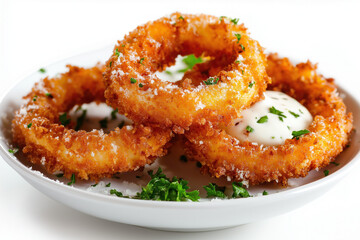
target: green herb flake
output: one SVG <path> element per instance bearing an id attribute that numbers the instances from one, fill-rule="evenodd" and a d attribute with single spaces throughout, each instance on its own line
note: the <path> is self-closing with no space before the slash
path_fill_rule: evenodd
<path id="1" fill-rule="evenodd" d="M 207 198 L 211 198 L 216 197 L 220 198 L 224 198 L 228 197 L 224 194 L 226 188 L 225 187 L 221 187 L 214 183 L 210 183 L 209 185 L 203 186 L 207 193 Z"/>
<path id="2" fill-rule="evenodd" d="M 235 61 L 236 64 L 240 64 L 242 62 L 238 60 Z"/>
<path id="3" fill-rule="evenodd" d="M 111 69 L 112 65 L 112 61 L 109 62 L 109 66 Z"/>
<path id="4" fill-rule="evenodd" d="M 297 118 L 301 115 L 295 113 L 291 111 L 288 112 L 291 114 L 296 118 Z"/>
<path id="5" fill-rule="evenodd" d="M 75 176 L 74 172 L 71 176 L 70 182 L 67 183 L 68 186 L 69 184 L 69 186 L 74 184 L 75 182 Z"/>
<path id="6" fill-rule="evenodd" d="M 325 176 L 328 176 L 329 174 L 329 169 L 328 171 L 327 169 L 323 171 Z"/>
<path id="7" fill-rule="evenodd" d="M 160 167 L 154 175 L 152 170 L 148 172 L 151 178 L 148 184 L 144 187 L 143 187 L 141 192 L 137 194 L 135 198 L 147 200 L 173 201 L 185 201 L 189 200 L 194 201 L 198 201 L 200 197 L 199 196 L 199 191 L 197 190 L 189 192 L 187 190 L 189 189 L 188 182 L 182 179 L 178 179 L 176 176 L 170 179 L 163 173 Z"/>
<path id="8" fill-rule="evenodd" d="M 240 46 L 243 52 L 244 50 L 245 52 L 245 48 L 241 43 Z"/>
<path id="9" fill-rule="evenodd" d="M 228 17 L 225 16 L 220 16 L 219 18 L 220 22 L 224 20 L 224 19 Z"/>
<path id="10" fill-rule="evenodd" d="M 84 122 L 86 117 L 87 111 L 85 108 L 82 112 L 82 114 L 77 118 L 77 122 L 75 127 L 75 131 L 81 130 L 80 129 Z"/>
<path id="11" fill-rule="evenodd" d="M 123 196 L 122 192 L 120 192 L 115 189 L 111 189 L 110 192 L 110 194 L 115 195 L 118 197 L 123 197 Z"/>
<path id="12" fill-rule="evenodd" d="M 32 100 L 35 102 L 37 100 L 38 96 L 36 95 L 35 95 Z"/>
<path id="13" fill-rule="evenodd" d="M 251 81 L 248 86 L 250 88 L 252 88 L 255 83 L 255 81 Z"/>
<path id="14" fill-rule="evenodd" d="M 183 16 L 181 16 L 177 19 L 181 20 L 184 20 Z"/>
<path id="15" fill-rule="evenodd" d="M 280 120 L 283 121 L 282 117 L 283 118 L 287 118 L 283 113 L 283 112 L 277 109 L 273 106 L 270 108 L 269 107 L 269 112 L 273 114 L 278 115 Z"/>
<path id="16" fill-rule="evenodd" d="M 333 161 L 331 162 L 330 163 L 336 166 L 339 166 L 340 164 L 336 162 Z"/>
<path id="17" fill-rule="evenodd" d="M 262 194 L 263 195 L 268 195 L 268 193 L 265 189 Z"/>
<path id="18" fill-rule="evenodd" d="M 117 108 L 115 109 L 113 109 L 111 113 L 111 119 L 113 119 L 113 120 L 117 118 L 116 113 L 117 115 L 118 109 Z"/>
<path id="19" fill-rule="evenodd" d="M 237 25 L 239 21 L 239 18 L 232 18 L 234 19 L 230 19 L 230 23 L 231 22 L 235 25 Z"/>
<path id="20" fill-rule="evenodd" d="M 301 136 L 305 134 L 310 133 L 310 131 L 306 129 L 302 130 L 296 131 L 292 131 L 293 140 L 294 138 L 298 140 Z"/>
<path id="21" fill-rule="evenodd" d="M 275 139 L 275 136 L 272 136 L 271 139 Z"/>
<path id="22" fill-rule="evenodd" d="M 203 81 L 205 85 L 214 85 L 218 83 L 219 79 L 220 78 L 213 79 L 215 78 L 211 77 L 207 79 L 208 80 Z"/>
<path id="23" fill-rule="evenodd" d="M 145 58 L 141 58 L 139 62 L 140 64 L 144 65 L 143 61 L 144 61 Z"/>
<path id="24" fill-rule="evenodd" d="M 98 185 L 98 184 L 99 183 L 96 183 L 90 186 L 95 187 Z"/>
<path id="25" fill-rule="evenodd" d="M 264 123 L 268 122 L 268 116 L 266 115 L 264 116 L 263 116 L 256 122 L 258 123 L 262 124 L 260 123 Z"/>
<path id="26" fill-rule="evenodd" d="M 239 33 L 234 33 L 234 34 L 237 39 L 237 42 L 238 44 L 241 39 L 241 34 Z"/>
<path id="27" fill-rule="evenodd" d="M 125 47 L 125 44 L 122 44 L 121 47 Z"/>
<path id="28" fill-rule="evenodd" d="M 33 123 L 29 123 L 27 126 L 27 128 L 31 128 L 32 124 Z"/>
<path id="29" fill-rule="evenodd" d="M 290 126 L 287 126 L 288 130 L 292 129 L 290 127 Z"/>
<path id="30" fill-rule="evenodd" d="M 71 119 L 67 117 L 67 113 L 64 113 L 59 116 L 59 120 L 61 124 L 61 125 L 66 126 L 70 123 Z"/>
<path id="31" fill-rule="evenodd" d="M 9 151 L 9 153 L 15 154 L 20 150 L 18 148 L 15 148 L 7 150 Z"/>
<path id="32" fill-rule="evenodd" d="M 106 116 L 105 118 L 99 121 L 100 127 L 103 128 L 107 128 L 108 126 L 108 119 Z"/>
<path id="33" fill-rule="evenodd" d="M 45 68 L 41 68 L 40 67 L 39 72 L 44 74 L 45 72 L 46 74 L 46 69 Z"/>
<path id="34" fill-rule="evenodd" d="M 300 108 L 299 111 L 301 114 L 304 114 Z"/>
<path id="35" fill-rule="evenodd" d="M 121 130 L 125 124 L 125 121 L 121 121 L 118 126 Z"/>
<path id="36" fill-rule="evenodd" d="M 246 131 L 249 132 L 249 133 L 254 131 L 254 129 L 250 126 L 249 125 L 246 127 Z"/>
<path id="37" fill-rule="evenodd" d="M 107 185 L 106 183 L 106 187 L 110 187 L 111 185 L 110 181 Z"/>
<path id="38" fill-rule="evenodd" d="M 120 51 L 119 53 L 118 49 L 115 49 L 115 54 L 119 59 L 120 55 Z"/>
<path id="39" fill-rule="evenodd" d="M 131 78 L 130 80 L 131 84 L 133 84 L 137 82 L 137 80 L 135 78 Z"/>
<path id="40" fill-rule="evenodd" d="M 204 60 L 200 57 L 197 58 L 194 54 L 189 54 L 191 55 L 188 55 L 182 59 L 183 62 L 186 66 L 186 68 L 179 70 L 178 71 L 179 73 L 183 73 L 193 68 L 196 64 L 204 62 L 202 61 Z"/>
<path id="41" fill-rule="evenodd" d="M 142 88 L 144 85 L 141 83 L 139 83 L 139 87 Z"/>
<path id="42" fill-rule="evenodd" d="M 183 162 L 187 162 L 188 160 L 186 156 L 185 155 L 181 155 L 180 158 L 181 161 Z"/>
<path id="43" fill-rule="evenodd" d="M 233 193 L 232 198 L 245 198 L 250 197 L 250 195 L 248 191 L 244 188 L 243 189 L 243 185 L 242 182 L 233 182 L 232 185 L 233 189 Z"/>
<path id="44" fill-rule="evenodd" d="M 166 70 L 165 73 L 171 76 L 172 75 L 174 74 L 170 71 Z"/>
<path id="45" fill-rule="evenodd" d="M 50 93 L 45 93 L 45 96 L 51 98 L 51 99 L 54 98 L 52 94 Z"/>

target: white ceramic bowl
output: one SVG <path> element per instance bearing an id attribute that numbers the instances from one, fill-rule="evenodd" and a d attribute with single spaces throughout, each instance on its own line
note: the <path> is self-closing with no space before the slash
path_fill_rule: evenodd
<path id="1" fill-rule="evenodd" d="M 150 201 L 121 198 L 85 190 L 93 183 L 83 182 L 70 186 L 63 183 L 63 179 L 58 180 L 53 177 L 35 170 L 20 156 L 11 154 L 8 150 L 11 146 L 11 121 L 14 111 L 19 108 L 22 96 L 29 92 L 34 83 L 44 76 L 40 73 L 34 73 L 14 85 L 0 101 L 0 110 L 2 117 L 0 123 L 0 153 L 3 159 L 27 181 L 41 192 L 55 200 L 80 211 L 90 215 L 113 221 L 145 227 L 178 231 L 201 231 L 225 228 L 261 220 L 291 211 L 321 196 L 345 176 L 355 163 L 359 161 L 360 137 L 358 132 L 353 134 L 351 146 L 335 159 L 341 165 L 337 166 L 333 165 L 327 167 L 330 173 L 326 178 L 322 171 L 312 171 L 306 178 L 291 180 L 289 188 L 280 188 L 270 184 L 249 188 L 250 193 L 255 197 L 240 199 L 206 201 L 198 202 L 170 202 Z M 183 177 L 189 181 L 192 188 L 198 188 L 213 180 L 206 176 L 200 175 L 197 169 L 190 163 L 179 167 L 180 161 L 175 161 L 180 153 L 173 149 L 167 160 L 160 162 L 168 173 Z M 99 61 L 105 61 L 111 53 L 111 47 L 67 59 L 46 67 L 48 75 L 52 75 L 65 71 L 65 65 L 69 63 L 84 66 L 90 66 Z M 344 96 L 344 100 L 348 108 L 354 115 L 354 127 L 359 130 L 360 108 L 359 103 L 351 96 L 340 88 L 339 90 Z M 113 179 L 109 179 L 115 187 L 124 187 L 124 182 Z M 260 196 L 263 189 L 271 193 L 266 196 Z"/>

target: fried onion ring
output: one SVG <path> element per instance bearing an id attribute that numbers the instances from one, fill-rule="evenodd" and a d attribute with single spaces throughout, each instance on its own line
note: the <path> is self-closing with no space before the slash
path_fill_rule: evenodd
<path id="1" fill-rule="evenodd" d="M 267 72 L 272 79 L 272 84 L 267 87 L 271 90 L 281 91 L 296 99 L 307 108 L 314 118 L 308 129 L 312 132 L 298 139 L 287 139 L 283 145 L 269 146 L 256 145 L 250 142 L 242 142 L 231 136 L 224 130 L 214 128 L 210 126 L 202 127 L 193 126 L 185 135 L 187 140 L 185 144 L 187 156 L 203 164 L 202 171 L 207 172 L 216 177 L 227 176 L 234 180 L 241 181 L 249 181 L 251 185 L 274 181 L 286 185 L 289 178 L 304 177 L 310 170 L 321 168 L 329 164 L 344 148 L 348 141 L 349 135 L 352 129 L 352 113 L 346 113 L 346 108 L 338 93 L 333 79 L 324 77 L 316 72 L 316 66 L 308 62 L 293 66 L 287 58 L 280 59 L 276 54 L 270 54 L 268 58 Z"/>
<path id="2" fill-rule="evenodd" d="M 106 87 L 105 96 L 109 105 L 117 109 L 123 114 L 136 122 L 152 124 L 163 127 L 170 127 L 175 133 L 182 133 L 194 123 L 203 124 L 210 122 L 214 125 L 226 125 L 244 109 L 260 99 L 269 79 L 266 73 L 265 63 L 266 59 L 258 42 L 250 38 L 246 29 L 243 24 L 237 26 L 237 21 L 205 15 L 194 15 L 175 13 L 169 17 L 165 17 L 138 27 L 115 46 L 113 54 L 108 61 L 104 77 Z M 155 75 L 156 71 L 163 71 L 166 67 L 174 64 L 176 56 L 189 54 L 208 56 L 223 64 L 220 70 L 212 78 L 210 85 L 203 82 L 196 86 L 189 84 L 181 86 L 170 82 L 162 81 Z M 256 83 L 249 88 L 250 83 Z"/>
<path id="3" fill-rule="evenodd" d="M 95 130 L 88 132 L 82 130 L 78 131 L 68 128 L 72 123 L 66 126 L 60 124 L 59 119 L 60 113 L 69 111 L 76 105 L 93 102 L 104 102 L 104 87 L 102 74 L 103 66 L 98 66 L 86 69 L 68 65 L 69 71 L 55 78 L 46 78 L 39 82 L 25 98 L 26 102 L 16 113 L 13 122 L 13 136 L 15 144 L 23 148 L 23 152 L 33 164 L 42 163 L 48 172 L 63 171 L 67 179 L 73 174 L 82 179 L 97 179 L 110 176 L 115 173 L 135 170 L 145 165 L 153 162 L 156 158 L 166 154 L 166 145 L 172 137 L 172 131 L 139 125 L 128 126 L 121 129 L 117 128 L 106 135 L 102 130 Z"/>

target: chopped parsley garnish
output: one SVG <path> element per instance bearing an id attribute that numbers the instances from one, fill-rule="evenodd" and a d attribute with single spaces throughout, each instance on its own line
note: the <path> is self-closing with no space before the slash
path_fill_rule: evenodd
<path id="1" fill-rule="evenodd" d="M 205 85 L 214 85 L 218 83 L 219 79 L 220 78 L 213 79 L 215 78 L 211 77 L 207 79 L 208 80 L 203 81 Z"/>
<path id="2" fill-rule="evenodd" d="M 81 115 L 77 118 L 77 122 L 75 127 L 75 131 L 78 131 L 81 127 L 82 126 L 84 121 L 86 117 L 87 111 L 88 110 L 84 109 Z"/>
<path id="3" fill-rule="evenodd" d="M 197 58 L 194 54 L 191 54 L 187 56 L 182 59 L 183 62 L 186 66 L 186 68 L 179 70 L 178 71 L 179 73 L 183 73 L 193 68 L 196 64 L 204 62 L 202 61 L 204 60 L 200 57 Z"/>
<path id="4" fill-rule="evenodd" d="M 249 132 L 249 133 L 254 131 L 254 129 L 250 126 L 249 125 L 246 127 L 246 131 Z"/>
<path id="5" fill-rule="evenodd" d="M 31 128 L 32 124 L 33 123 L 29 123 L 27 126 L 27 128 Z"/>
<path id="6" fill-rule="evenodd" d="M 70 123 L 71 119 L 67 117 L 67 113 L 64 113 L 60 115 L 59 118 L 60 123 L 64 126 L 66 126 Z"/>
<path id="7" fill-rule="evenodd" d="M 292 131 L 293 140 L 294 138 L 298 140 L 300 136 L 304 135 L 305 134 L 310 133 L 310 131 L 306 129 L 302 130 L 296 131 Z"/>
<path id="8" fill-rule="evenodd" d="M 103 128 L 107 128 L 108 124 L 108 119 L 106 116 L 105 118 L 99 121 L 100 127 Z"/>
<path id="9" fill-rule="evenodd" d="M 324 175 L 327 176 L 329 175 L 329 170 L 325 169 L 327 170 L 324 170 Z"/>
<path id="10" fill-rule="evenodd" d="M 64 176 L 64 173 L 61 173 L 54 175 L 58 178 L 60 178 Z"/>
<path id="11" fill-rule="evenodd" d="M 224 194 L 225 190 L 225 187 L 221 187 L 214 183 L 209 183 L 209 185 L 203 186 L 207 193 L 207 198 L 216 197 L 220 198 L 224 198 L 228 197 Z"/>
<path id="12" fill-rule="evenodd" d="M 232 18 L 234 19 L 230 19 L 230 23 L 231 22 L 235 25 L 237 25 L 239 21 L 239 18 Z"/>
<path id="13" fill-rule="evenodd" d="M 288 112 L 291 114 L 296 118 L 297 118 L 301 115 L 295 113 L 291 111 Z"/>
<path id="14" fill-rule="evenodd" d="M 110 187 L 111 185 L 110 181 L 107 185 L 106 183 L 106 187 Z"/>
<path id="15" fill-rule="evenodd" d="M 290 126 L 287 126 L 288 130 L 292 129 L 290 127 Z"/>
<path id="16" fill-rule="evenodd" d="M 118 126 L 121 130 L 125 124 L 125 121 L 123 121 L 119 123 L 119 124 Z"/>
<path id="17" fill-rule="evenodd" d="M 283 118 L 287 118 L 283 113 L 282 111 L 278 110 L 273 106 L 270 108 L 269 107 L 269 112 L 271 113 L 279 116 L 279 120 L 283 121 L 282 117 Z"/>
<path id="18" fill-rule="evenodd" d="M 70 182 L 67 183 L 68 186 L 69 184 L 69 186 L 74 184 L 75 182 L 75 176 L 74 172 L 71 176 Z"/>
<path id="19" fill-rule="evenodd" d="M 299 111 L 302 115 L 303 113 L 301 109 L 300 108 Z"/>
<path id="20" fill-rule="evenodd" d="M 112 63 L 112 61 L 109 62 L 109 66 L 111 69 Z"/>
<path id="21" fill-rule="evenodd" d="M 165 73 L 171 76 L 172 75 L 174 74 L 170 71 L 166 70 Z"/>
<path id="22" fill-rule="evenodd" d="M 111 112 L 111 119 L 113 119 L 113 120 L 117 118 L 116 113 L 117 115 L 118 109 L 117 108 L 115 109 Z"/>
<path id="23" fill-rule="evenodd" d="M 9 153 L 15 154 L 20 150 L 18 148 L 15 148 L 7 150 L 9 151 Z"/>
<path id="24" fill-rule="evenodd" d="M 35 95 L 32 100 L 35 102 L 37 100 L 38 96 L 36 95 Z"/>
<path id="25" fill-rule="evenodd" d="M 203 167 L 201 166 L 203 165 L 199 162 L 196 162 L 196 166 L 199 168 Z"/>
<path id="26" fill-rule="evenodd" d="M 138 81 L 134 78 L 131 78 L 130 81 L 132 84 L 136 83 Z"/>
<path id="27" fill-rule="evenodd" d="M 264 116 L 263 116 L 256 122 L 259 123 L 264 123 L 268 121 L 268 116 L 266 115 Z"/>
<path id="28" fill-rule="evenodd" d="M 252 88 L 255 83 L 255 81 L 251 81 L 248 86 L 250 88 Z"/>
<path id="29" fill-rule="evenodd" d="M 243 52 L 244 50 L 245 52 L 245 48 L 241 43 L 240 46 Z"/>
<path id="30" fill-rule="evenodd" d="M 142 88 L 144 85 L 141 83 L 139 83 L 139 87 Z"/>
<path id="31" fill-rule="evenodd" d="M 187 190 L 189 189 L 188 182 L 182 179 L 178 179 L 176 176 L 171 179 L 167 178 L 165 174 L 162 173 L 162 168 L 161 170 L 160 166 L 155 175 L 152 170 L 148 172 L 151 178 L 148 184 L 144 187 L 143 187 L 141 192 L 137 194 L 134 198 L 142 199 L 147 200 L 173 201 L 187 201 L 185 200 L 198 201 L 199 199 L 199 191 L 197 190 L 189 192 Z"/>
<path id="32" fill-rule="evenodd" d="M 232 185 L 233 189 L 233 193 L 232 197 L 235 198 L 245 198 L 250 197 L 250 195 L 248 191 L 244 188 L 243 189 L 243 185 L 242 182 L 233 182 Z"/>
<path id="33" fill-rule="evenodd" d="M 143 62 L 145 58 L 141 58 L 139 62 L 140 64 L 144 65 Z"/>
<path id="34" fill-rule="evenodd" d="M 110 194 L 115 195 L 118 197 L 123 197 L 123 196 L 122 192 L 120 192 L 115 189 L 111 189 L 110 192 Z"/>
<path id="35" fill-rule="evenodd" d="M 242 75 L 244 75 L 244 70 L 242 70 Z"/>
<path id="36" fill-rule="evenodd" d="M 268 193 L 265 189 L 262 194 L 263 195 L 268 195 Z"/>
<path id="37" fill-rule="evenodd" d="M 119 53 L 118 49 L 115 49 L 115 54 L 118 58 L 120 55 L 120 51 Z"/>
<path id="38" fill-rule="evenodd" d="M 228 18 L 225 16 L 220 16 L 219 18 L 220 22 L 224 20 L 224 18 Z"/>
<path id="39" fill-rule="evenodd" d="M 184 20 L 183 16 L 180 16 L 179 18 L 180 20 Z"/>
<path id="40" fill-rule="evenodd" d="M 50 98 L 53 98 L 53 95 L 50 93 L 45 93 L 45 97 L 46 96 Z"/>
<path id="41" fill-rule="evenodd" d="M 125 47 L 125 44 L 122 44 L 121 47 Z"/>
<path id="42" fill-rule="evenodd" d="M 234 33 L 234 34 L 237 39 L 237 42 L 238 44 L 241 39 L 241 34 L 239 33 Z"/>
<path id="43" fill-rule="evenodd" d="M 90 186 L 95 187 L 98 185 L 98 184 L 99 183 L 96 183 Z"/>
<path id="44" fill-rule="evenodd" d="M 275 139 L 275 136 L 272 136 L 271 139 Z"/>
<path id="45" fill-rule="evenodd" d="M 44 68 L 40 68 L 39 71 L 41 73 L 46 73 L 46 69 Z"/>
<path id="46" fill-rule="evenodd" d="M 333 161 L 329 163 L 336 165 L 334 166 L 339 166 L 340 164 L 336 162 Z"/>
<path id="47" fill-rule="evenodd" d="M 181 161 L 183 162 L 187 162 L 188 160 L 186 156 L 185 155 L 181 155 L 180 158 Z"/>
<path id="48" fill-rule="evenodd" d="M 235 63 L 239 64 L 242 63 L 238 60 L 236 60 Z"/>

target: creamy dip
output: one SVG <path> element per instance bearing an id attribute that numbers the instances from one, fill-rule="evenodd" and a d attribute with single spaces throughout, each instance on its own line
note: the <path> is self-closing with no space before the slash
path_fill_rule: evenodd
<path id="1" fill-rule="evenodd" d="M 285 140 L 293 138 L 293 131 L 298 131 L 306 129 L 309 126 L 313 119 L 310 113 L 306 108 L 293 98 L 281 92 L 273 91 L 266 91 L 264 94 L 265 98 L 258 102 L 248 109 L 243 111 L 241 118 L 235 119 L 227 130 L 228 133 L 241 141 L 247 141 L 270 146 L 273 145 L 279 145 L 284 144 Z"/>

